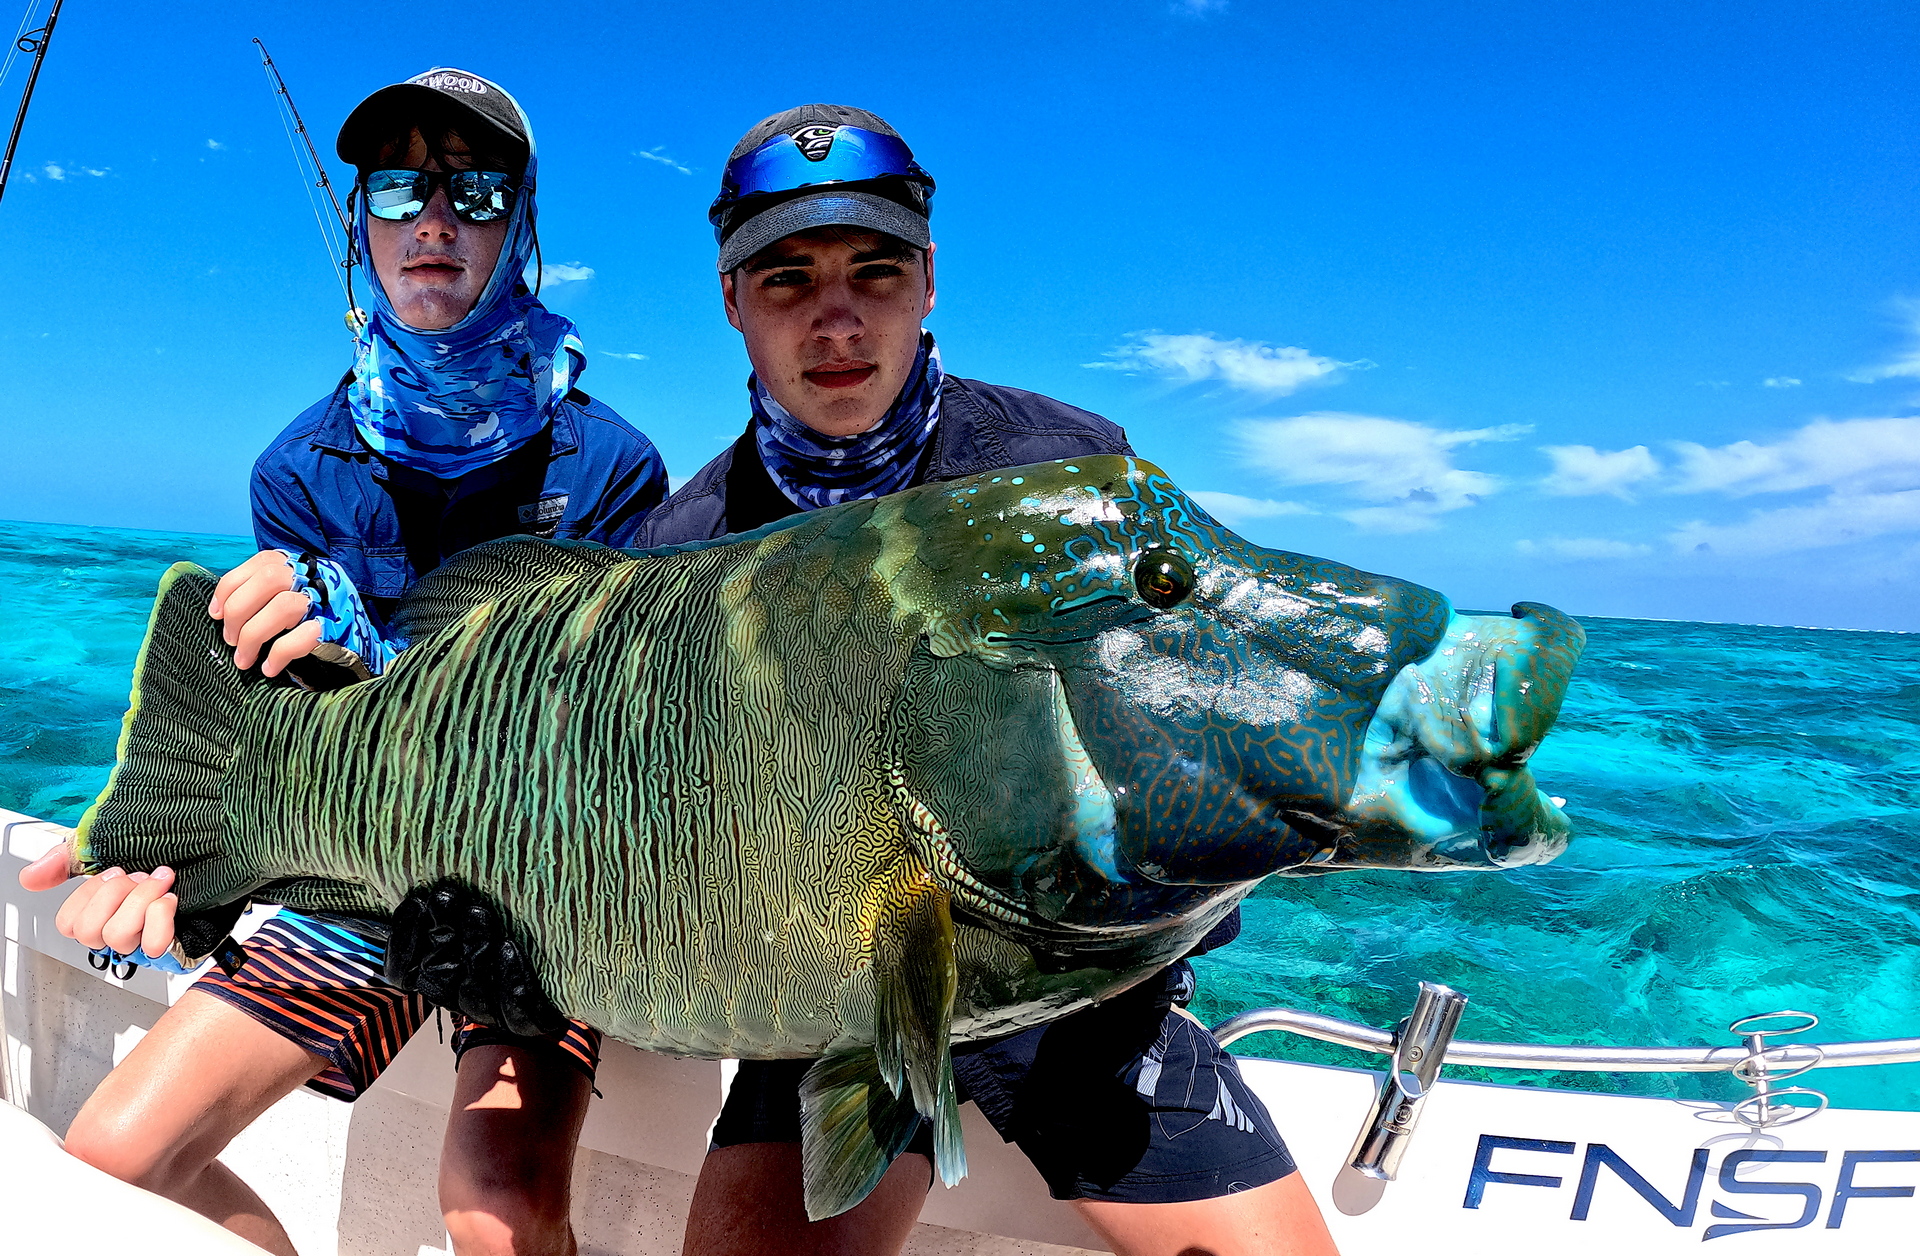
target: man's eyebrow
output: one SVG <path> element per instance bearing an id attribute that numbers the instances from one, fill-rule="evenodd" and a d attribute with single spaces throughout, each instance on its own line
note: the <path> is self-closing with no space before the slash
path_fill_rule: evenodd
<path id="1" fill-rule="evenodd" d="M 882 247 L 855 255 L 851 260 L 851 264 L 857 265 L 877 261 L 894 261 L 903 263 L 909 260 L 909 253 L 906 249 Z"/>
<path id="2" fill-rule="evenodd" d="M 769 270 L 796 267 L 809 267 L 814 265 L 814 258 L 806 255 L 792 255 L 755 258 L 746 263 L 744 268 L 750 273 L 758 273 Z"/>

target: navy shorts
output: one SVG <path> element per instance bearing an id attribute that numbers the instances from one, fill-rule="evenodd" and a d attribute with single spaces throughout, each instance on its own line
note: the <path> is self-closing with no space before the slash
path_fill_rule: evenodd
<path id="1" fill-rule="evenodd" d="M 1232 1056 L 1197 1022 L 1174 1008 L 1174 1000 L 1191 989 L 1191 970 L 1183 963 L 1119 996 L 1052 1024 L 992 1042 L 956 1046 L 953 1062 L 960 1098 L 975 1103 L 1004 1140 L 1017 1144 L 1042 1174 L 1054 1198 L 1136 1203 L 1184 1202 L 1218 1197 L 1274 1182 L 1295 1171 L 1294 1163 L 1262 1102 L 1245 1083 Z M 799 1083 L 811 1061 L 742 1061 L 712 1136 L 713 1147 L 800 1140 Z M 924 1125 L 911 1150 L 931 1155 L 930 1133 Z"/>

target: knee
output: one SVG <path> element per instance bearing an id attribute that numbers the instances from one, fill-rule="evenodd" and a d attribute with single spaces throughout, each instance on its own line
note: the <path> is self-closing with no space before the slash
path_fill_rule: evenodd
<path id="1" fill-rule="evenodd" d="M 576 1249 L 570 1225 L 567 1192 L 530 1189 L 527 1182 L 508 1184 L 462 1183 L 457 1185 L 442 1181 L 442 1202 L 444 1222 L 456 1256 L 572 1256 Z"/>
<path id="2" fill-rule="evenodd" d="M 84 1108 L 75 1119 L 64 1140 L 64 1148 L 68 1154 L 117 1179 L 156 1193 L 167 1194 L 176 1168 L 171 1150 L 142 1137 L 131 1123 L 116 1120 L 113 1114 Z"/>

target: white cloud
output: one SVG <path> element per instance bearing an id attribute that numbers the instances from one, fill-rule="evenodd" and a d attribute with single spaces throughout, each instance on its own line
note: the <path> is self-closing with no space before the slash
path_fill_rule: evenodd
<path id="1" fill-rule="evenodd" d="M 1317 412 L 1284 419 L 1245 421 L 1238 425 L 1238 437 L 1249 462 L 1285 483 L 1336 485 L 1364 505 L 1341 513 L 1341 517 L 1366 530 L 1397 533 L 1437 527 L 1439 515 L 1470 506 L 1502 487 L 1494 475 L 1454 466 L 1453 450 L 1470 444 L 1515 439 L 1532 429 L 1524 424 L 1472 430 L 1448 430 L 1397 419 L 1332 412 Z"/>
<path id="2" fill-rule="evenodd" d="M 594 269 L 576 262 L 571 263 L 545 263 L 541 269 L 541 279 L 544 284 L 560 284 L 590 280 L 596 275 Z"/>
<path id="3" fill-rule="evenodd" d="M 60 166 L 51 162 L 44 165 L 44 172 L 48 178 L 54 181 L 65 181 L 66 171 Z"/>
<path id="4" fill-rule="evenodd" d="M 1762 382 L 1763 386 L 1770 388 L 1785 389 L 1800 387 L 1803 381 L 1793 377 L 1778 376 L 1766 378 Z"/>
<path id="5" fill-rule="evenodd" d="M 602 355 L 614 358 L 633 361 L 641 361 L 648 360 L 648 355 L 640 353 L 607 351 L 601 350 Z"/>
<path id="6" fill-rule="evenodd" d="M 1827 548 L 1891 534 L 1920 531 L 1920 417 L 1814 421 L 1772 443 L 1742 441 L 1714 448 L 1686 442 L 1673 445 L 1680 460 L 1673 492 L 1717 493 L 1732 497 L 1825 489 L 1824 499 L 1756 511 L 1731 525 L 1694 520 L 1677 527 L 1667 539 L 1679 552 L 1747 556 Z"/>
<path id="7" fill-rule="evenodd" d="M 1198 17 L 1225 11 L 1229 6 L 1229 0 L 1176 0 L 1170 7 L 1177 14 Z"/>
<path id="8" fill-rule="evenodd" d="M 1188 495 L 1219 521 L 1229 526 L 1239 526 L 1249 521 L 1314 513 L 1311 507 L 1295 502 L 1251 498 L 1231 493 L 1201 490 Z"/>
<path id="9" fill-rule="evenodd" d="M 109 168 L 101 168 L 81 167 L 81 172 L 93 177 L 105 177 L 109 172 Z"/>
<path id="10" fill-rule="evenodd" d="M 1233 387 L 1275 396 L 1286 395 L 1311 382 L 1328 382 L 1341 369 L 1371 366 L 1369 362 L 1343 362 L 1309 353 L 1304 348 L 1269 345 L 1261 341 L 1225 340 L 1206 334 L 1173 335 L 1151 331 L 1136 334 L 1130 342 L 1106 353 L 1109 361 L 1083 364 L 1091 368 L 1153 373 L 1188 382 L 1217 379 Z"/>
<path id="11" fill-rule="evenodd" d="M 209 138 L 205 141 L 208 149 L 217 151 L 223 150 L 228 146 L 215 139 Z"/>
<path id="12" fill-rule="evenodd" d="M 1865 418 L 1840 421 L 1816 420 L 1771 445 L 1745 441 L 1712 448 L 1689 442 L 1676 442 L 1673 447 L 1680 460 L 1676 492 L 1720 492 L 1735 496 L 1823 487 L 1849 492 L 1881 491 L 1920 487 L 1920 418 Z"/>
<path id="13" fill-rule="evenodd" d="M 1543 447 L 1542 451 L 1555 463 L 1553 473 L 1541 482 L 1541 487 L 1550 494 L 1566 496 L 1609 494 L 1625 500 L 1632 500 L 1628 487 L 1659 475 L 1662 467 L 1645 445 L 1617 451 L 1605 451 L 1584 445 Z"/>
<path id="14" fill-rule="evenodd" d="M 1571 538 L 1547 537 L 1537 541 L 1524 539 L 1516 542 L 1515 550 L 1530 556 L 1577 561 L 1598 561 L 1624 559 L 1641 556 L 1651 552 L 1651 546 L 1603 538 Z"/>
<path id="15" fill-rule="evenodd" d="M 685 175 L 691 175 L 692 170 L 681 162 L 662 152 L 664 145 L 658 145 L 649 150 L 636 150 L 632 152 L 632 156 L 653 161 L 666 166 Z"/>
<path id="16" fill-rule="evenodd" d="M 1696 520 L 1682 525 L 1667 537 L 1676 550 L 1685 553 L 1710 553 L 1720 556 L 1755 556 L 1832 547 L 1890 534 L 1920 531 L 1920 488 L 1894 492 L 1853 494 L 1839 492 L 1818 503 L 1751 512 L 1747 519 L 1731 525 L 1714 525 Z"/>
<path id="17" fill-rule="evenodd" d="M 1897 377 L 1920 378 L 1920 301 L 1903 301 L 1897 303 L 1912 337 L 1912 342 L 1906 350 L 1892 361 L 1851 374 L 1847 378 L 1853 382 L 1870 383 Z"/>

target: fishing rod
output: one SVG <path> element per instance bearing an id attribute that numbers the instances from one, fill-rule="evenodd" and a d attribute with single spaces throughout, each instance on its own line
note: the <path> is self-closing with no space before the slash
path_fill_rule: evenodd
<path id="1" fill-rule="evenodd" d="M 43 27 L 18 37 L 14 43 L 17 53 L 31 53 L 34 57 L 26 85 L 14 120 L 4 156 L 0 161 L 0 198 L 3 198 L 20 136 L 41 68 L 64 0 L 54 0 L 47 22 Z M 33 4 L 29 3 L 28 14 L 32 12 Z"/>
<path id="2" fill-rule="evenodd" d="M 262 40 L 256 37 L 251 41 L 259 48 L 263 69 L 276 95 L 276 106 L 289 142 L 327 251 L 351 311 L 353 303 L 349 271 L 357 262 L 350 223 L 289 90 Z M 316 189 L 324 194 L 340 236 L 338 245 L 329 227 L 326 215 L 314 194 Z M 304 165 L 300 156 L 303 144 L 307 160 Z"/>

